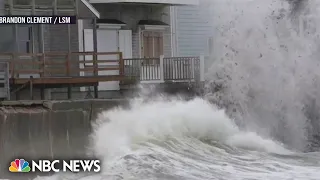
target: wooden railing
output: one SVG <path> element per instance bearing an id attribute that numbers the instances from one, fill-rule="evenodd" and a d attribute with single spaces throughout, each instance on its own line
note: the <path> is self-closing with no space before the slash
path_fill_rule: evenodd
<path id="1" fill-rule="evenodd" d="M 127 77 L 138 79 L 141 81 L 157 81 L 161 82 L 168 81 L 200 81 L 200 57 L 165 57 L 161 56 L 160 58 L 142 58 L 124 59 L 124 75 Z"/>
<path id="2" fill-rule="evenodd" d="M 93 52 L 48 52 L 44 53 L 25 54 L 11 53 L 4 53 L 0 54 L 0 61 L 5 61 L 10 63 L 10 77 L 15 79 L 15 83 L 22 84 L 28 79 L 33 78 L 34 82 L 39 84 L 47 82 L 50 80 L 52 84 L 67 84 L 70 82 L 64 77 L 72 78 L 75 84 L 83 82 L 85 77 L 87 82 L 118 81 L 122 83 L 126 82 L 128 80 L 136 82 L 141 81 L 145 82 L 147 81 L 157 83 L 169 81 L 202 81 L 203 77 L 203 63 L 200 57 L 165 57 L 161 56 L 160 58 L 142 58 L 122 59 L 122 52 L 101 52 L 97 53 Z M 87 78 L 96 78 L 91 80 Z"/>
<path id="3" fill-rule="evenodd" d="M 164 79 L 167 80 L 194 80 L 196 72 L 194 71 L 198 68 L 197 65 L 197 61 L 199 61 L 199 57 L 167 57 L 169 58 L 164 58 L 163 62 L 164 64 Z"/>
<path id="4" fill-rule="evenodd" d="M 124 75 L 129 78 L 138 79 L 142 81 L 147 81 L 160 80 L 161 78 L 160 58 L 134 58 L 130 59 L 124 59 Z"/>
<path id="5" fill-rule="evenodd" d="M 82 72 L 86 76 L 99 76 L 99 71 L 106 71 L 119 70 L 119 75 L 123 75 L 123 61 L 121 52 L 98 52 L 100 53 L 90 52 L 48 52 L 44 53 L 25 54 L 17 53 L 4 53 L 0 54 L 0 61 L 5 61 L 9 62 L 10 66 L 10 71 L 11 77 L 18 78 L 24 78 L 24 75 L 27 76 L 33 75 L 35 78 L 40 77 L 52 77 L 56 76 L 60 77 L 64 76 L 68 77 L 73 76 L 79 76 Z"/>

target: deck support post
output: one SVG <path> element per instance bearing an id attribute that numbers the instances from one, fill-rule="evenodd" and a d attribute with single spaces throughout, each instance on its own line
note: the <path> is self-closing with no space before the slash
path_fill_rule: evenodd
<path id="1" fill-rule="evenodd" d="M 97 67 L 98 69 L 97 60 L 97 18 L 94 18 L 93 23 L 93 46 L 94 52 L 93 59 L 94 63 L 93 61 L 94 71 L 94 76 L 98 76 Z M 94 87 L 94 98 L 98 98 L 98 87 L 96 84 Z"/>
<path id="2" fill-rule="evenodd" d="M 71 33 L 70 24 L 68 24 L 68 53 L 66 61 L 67 75 L 68 76 L 70 76 L 70 67 L 71 69 L 70 65 L 71 61 L 70 63 L 71 57 Z M 69 100 L 72 99 L 72 86 L 69 84 L 67 89 L 68 97 Z"/>
<path id="3" fill-rule="evenodd" d="M 164 77 L 164 55 L 160 55 L 160 79 L 161 83 L 164 83 L 165 82 Z"/>
<path id="4" fill-rule="evenodd" d="M 30 76 L 30 99 L 33 100 L 34 99 L 33 92 L 33 76 Z"/>
<path id="5" fill-rule="evenodd" d="M 69 101 L 71 98 L 72 100 L 72 90 L 70 89 L 72 89 L 70 85 L 68 85 L 68 89 L 67 92 Z"/>
<path id="6" fill-rule="evenodd" d="M 15 95 L 16 93 L 16 100 L 20 100 L 20 92 L 16 92 Z"/>
<path id="7" fill-rule="evenodd" d="M 40 90 L 40 94 L 41 100 L 45 100 L 45 95 L 44 94 L 45 88 L 41 87 Z"/>
<path id="8" fill-rule="evenodd" d="M 46 69 L 45 62 L 45 57 L 44 53 L 45 49 L 44 44 L 44 27 L 43 29 L 44 25 L 42 24 L 39 25 L 40 30 L 39 35 L 40 35 L 39 37 L 39 41 L 40 51 L 42 54 L 41 58 L 40 56 L 40 61 L 43 63 L 39 64 L 39 70 L 43 70 L 44 71 L 40 73 L 40 78 L 45 76 L 45 67 Z M 45 94 L 47 90 L 46 89 L 43 84 L 42 88 L 41 86 L 40 89 L 40 94 L 41 100 L 45 100 L 46 98 Z"/>

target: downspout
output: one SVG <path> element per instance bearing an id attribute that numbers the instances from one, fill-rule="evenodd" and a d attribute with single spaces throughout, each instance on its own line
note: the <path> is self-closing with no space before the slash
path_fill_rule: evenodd
<path id="1" fill-rule="evenodd" d="M 170 6 L 170 22 L 171 34 L 170 32 L 171 36 L 171 50 L 172 48 L 171 55 L 172 57 L 177 56 L 178 52 L 177 54 L 177 43 L 176 32 L 177 34 L 176 29 L 176 17 L 177 19 L 176 12 L 176 7 L 174 6 Z"/>

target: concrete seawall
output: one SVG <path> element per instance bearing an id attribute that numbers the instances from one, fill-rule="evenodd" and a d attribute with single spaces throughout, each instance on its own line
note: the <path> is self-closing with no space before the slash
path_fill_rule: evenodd
<path id="1" fill-rule="evenodd" d="M 0 178 L 7 178 L 13 174 L 8 172 L 10 162 L 16 158 L 35 159 L 58 159 L 86 157 L 86 148 L 88 144 L 88 136 L 91 131 L 91 121 L 94 120 L 99 112 L 113 108 L 117 106 L 122 106 L 127 104 L 128 100 L 74 100 L 72 101 L 23 101 L 1 102 L 0 105 Z M 25 173 L 23 178 L 16 176 L 12 179 L 28 179 Z"/>

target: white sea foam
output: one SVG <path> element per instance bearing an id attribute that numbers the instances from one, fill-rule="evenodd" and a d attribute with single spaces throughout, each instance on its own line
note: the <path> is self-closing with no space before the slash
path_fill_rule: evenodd
<path id="1" fill-rule="evenodd" d="M 178 177 L 182 178 L 201 179 L 213 178 L 222 173 L 224 178 L 241 179 L 252 178 L 259 179 L 263 178 L 267 179 L 278 178 L 288 176 L 305 178 L 309 177 L 316 177 L 318 172 L 316 164 L 310 164 L 305 168 L 294 158 L 296 154 L 287 149 L 280 143 L 270 139 L 261 137 L 257 133 L 243 131 L 236 126 L 232 119 L 228 118 L 223 110 L 219 109 L 205 100 L 198 98 L 187 101 L 177 99 L 169 100 L 159 99 L 146 101 L 142 99 L 132 100 L 130 108 L 117 108 L 101 113 L 95 125 L 95 131 L 92 136 L 93 142 L 92 148 L 97 156 L 104 162 L 102 174 L 81 178 L 86 179 L 116 179 L 120 177 L 126 179 L 152 179 L 160 175 L 154 172 L 162 171 L 159 179 L 173 179 Z M 285 160 L 273 158 L 272 154 L 278 154 L 290 159 L 298 164 L 291 164 Z M 56 175 L 56 178 L 64 179 L 71 176 Z M 223 173 L 231 173 L 229 176 Z M 70 179 L 81 179 L 78 177 Z M 239 174 L 237 176 L 231 174 Z"/>
<path id="2" fill-rule="evenodd" d="M 260 137 L 256 133 L 240 131 L 233 121 L 227 117 L 224 111 L 219 109 L 203 99 L 196 99 L 188 101 L 178 100 L 169 101 L 157 99 L 156 101 L 144 102 L 140 100 L 133 100 L 131 109 L 125 109 L 119 108 L 104 112 L 99 116 L 97 128 L 94 134 L 94 147 L 95 153 L 106 161 L 114 160 L 135 150 L 135 145 L 155 139 L 164 141 L 169 138 L 179 139 L 185 137 L 191 137 L 199 139 L 207 139 L 240 147 L 266 151 L 277 153 L 289 152 L 276 142 Z"/>

